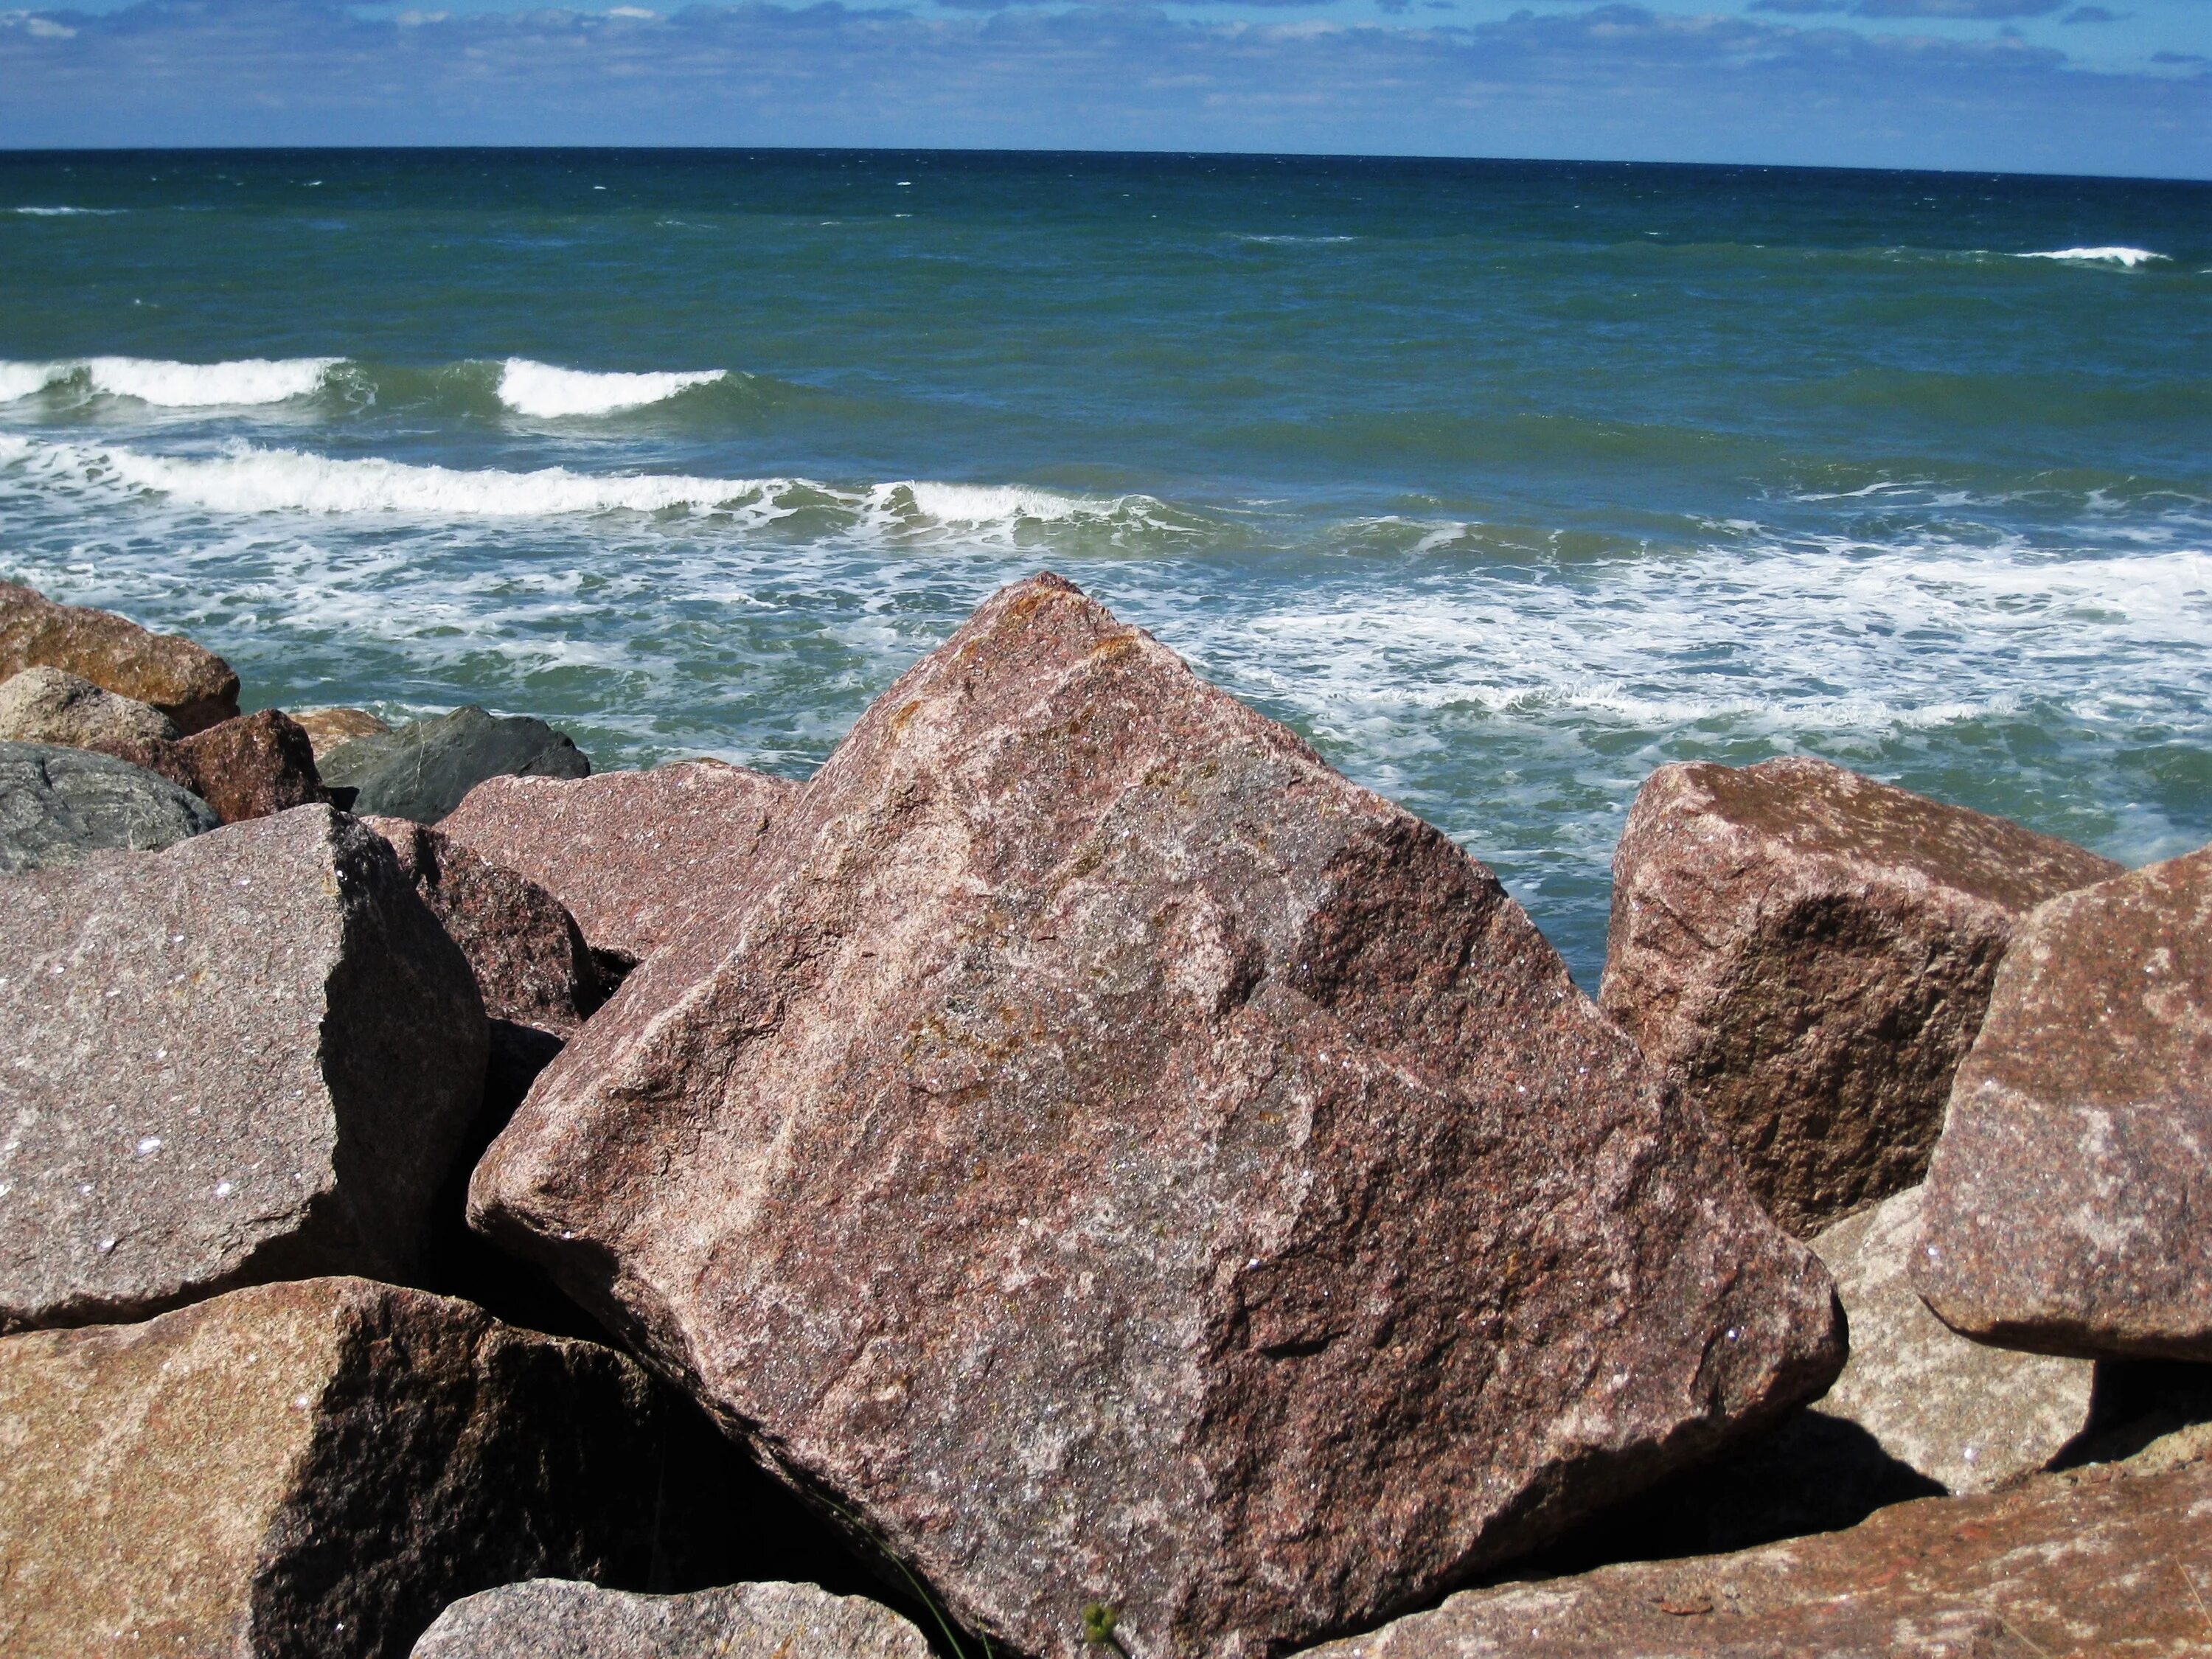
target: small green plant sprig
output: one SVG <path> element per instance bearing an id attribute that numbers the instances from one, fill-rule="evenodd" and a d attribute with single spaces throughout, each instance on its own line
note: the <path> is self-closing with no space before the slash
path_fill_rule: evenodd
<path id="1" fill-rule="evenodd" d="M 1119 1620 L 1118 1610 L 1109 1602 L 1093 1601 L 1084 1607 L 1081 1615 L 1082 1633 L 1085 1643 L 1091 1647 L 1109 1649 L 1123 1659 L 1133 1659 L 1116 1632 Z"/>

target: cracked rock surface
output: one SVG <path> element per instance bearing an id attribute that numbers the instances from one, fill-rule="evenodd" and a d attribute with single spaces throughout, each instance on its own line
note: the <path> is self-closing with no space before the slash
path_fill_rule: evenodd
<path id="1" fill-rule="evenodd" d="M 217 827 L 221 820 L 208 804 L 185 788 L 143 769 L 106 755 L 65 746 L 0 741 L 0 877 L 82 862 L 90 854 L 106 851 L 156 851 Z"/>
<path id="2" fill-rule="evenodd" d="M 1495 878 L 1430 826 L 1332 772 L 1298 738 L 1197 678 L 1174 654 L 1054 577 L 1008 587 L 883 696 L 792 806 L 739 904 L 648 959 L 547 1072 L 471 1181 L 473 1224 L 541 1261 L 797 1484 L 920 1574 L 952 1614 L 1012 1653 L 1077 1659 L 1087 1604 L 1110 1604 L 1133 1652 L 1255 1659 L 1389 1615 L 1820 1392 L 1844 1357 L 1828 1273 L 1754 1204 L 1724 1146 L 1598 1012 Z"/>

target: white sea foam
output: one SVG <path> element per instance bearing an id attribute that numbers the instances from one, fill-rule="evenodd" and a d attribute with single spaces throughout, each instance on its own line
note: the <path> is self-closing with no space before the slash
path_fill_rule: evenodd
<path id="1" fill-rule="evenodd" d="M 0 402 L 22 398 L 55 383 L 81 378 L 92 391 L 165 407 L 192 408 L 248 406 L 280 403 L 312 392 L 343 359 L 326 357 L 279 360 L 247 359 L 211 363 L 193 363 L 119 356 L 45 362 L 0 362 Z"/>
<path id="2" fill-rule="evenodd" d="M 98 209 L 66 205 L 21 205 L 11 210 L 20 215 L 46 217 L 73 216 L 111 216 L 128 211 L 121 209 Z"/>
<path id="3" fill-rule="evenodd" d="M 2169 256 L 2143 248 L 2123 246 L 2075 246 L 2059 250 L 2019 253 L 2014 257 L 2073 262 L 2111 264 L 2130 269 L 2149 262 L 2167 260 Z"/>
<path id="4" fill-rule="evenodd" d="M 567 368 L 514 356 L 505 361 L 499 380 L 498 396 L 517 413 L 540 418 L 599 416 L 656 404 L 692 387 L 725 380 L 726 370 L 647 373 L 599 372 Z"/>

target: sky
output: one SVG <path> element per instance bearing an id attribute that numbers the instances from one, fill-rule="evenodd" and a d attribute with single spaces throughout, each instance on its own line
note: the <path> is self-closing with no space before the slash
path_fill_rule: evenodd
<path id="1" fill-rule="evenodd" d="M 1744 162 L 2212 178 L 2212 0 L 720 0 L 541 7 L 497 0 L 420 0 L 406 6 L 329 0 L 94 0 L 92 4 L 0 11 L 0 147 L 410 143 L 686 144 L 1182 149 Z"/>

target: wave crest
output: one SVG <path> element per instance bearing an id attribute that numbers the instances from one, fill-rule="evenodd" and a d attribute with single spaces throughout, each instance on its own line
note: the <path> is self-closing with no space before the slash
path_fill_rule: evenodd
<path id="1" fill-rule="evenodd" d="M 526 416 L 544 418 L 600 416 L 659 403 L 690 388 L 725 380 L 727 370 L 636 373 L 591 371 L 566 368 L 520 357 L 510 357 L 502 365 L 497 386 L 497 395 L 508 408 Z"/>
<path id="2" fill-rule="evenodd" d="M 2128 269 L 2154 261 L 2166 261 L 2170 257 L 2154 251 L 2126 246 L 2080 246 L 2052 251 L 2022 252 L 2013 257 L 2069 262 L 2114 264 Z"/>
<path id="3" fill-rule="evenodd" d="M 276 360 L 255 358 L 203 364 L 117 356 L 44 362 L 0 362 L 0 401 L 14 401 L 56 384 L 78 381 L 89 392 L 133 398 L 151 405 L 177 408 L 242 407 L 284 402 L 314 392 L 342 358 L 325 357 Z"/>

